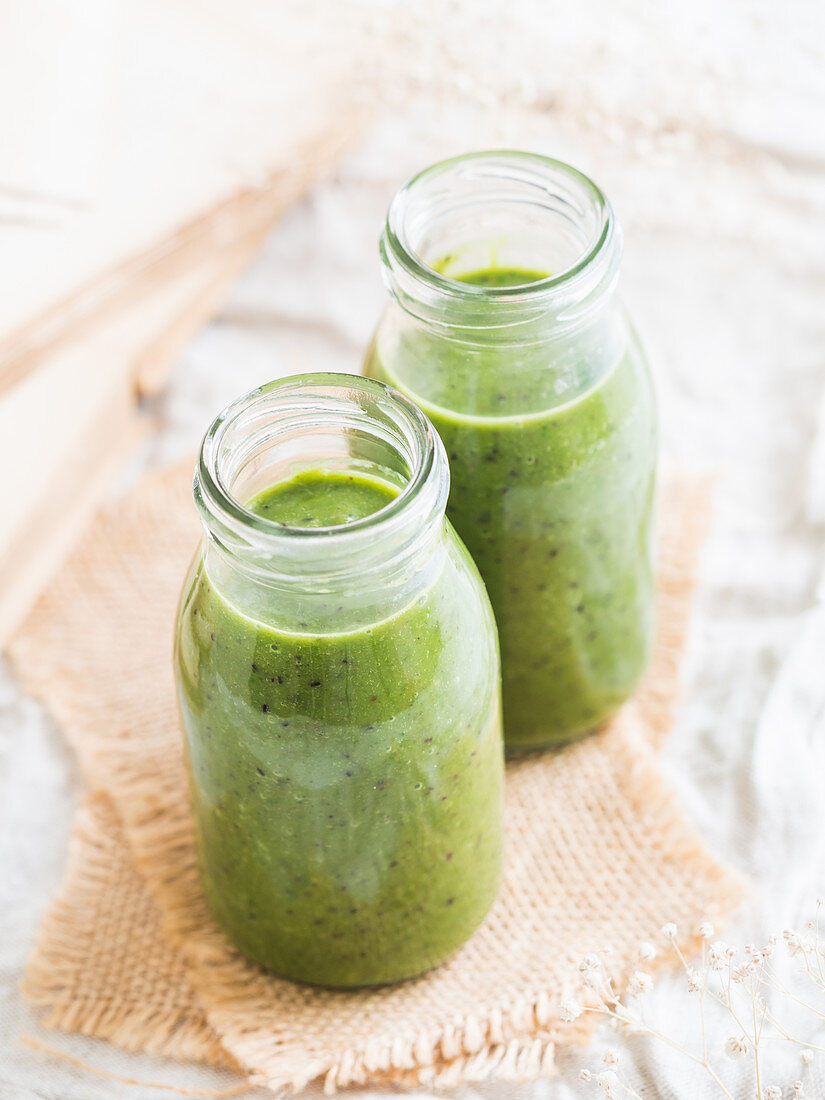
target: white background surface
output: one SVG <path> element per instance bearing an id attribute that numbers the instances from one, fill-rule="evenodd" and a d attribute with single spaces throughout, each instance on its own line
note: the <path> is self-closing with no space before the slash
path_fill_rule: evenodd
<path id="1" fill-rule="evenodd" d="M 814 0 L 789 3 L 699 0 L 687 6 L 644 0 L 581 0 L 574 4 L 440 0 L 406 13 L 404 72 L 380 65 L 373 92 L 384 106 L 360 148 L 277 229 L 218 317 L 189 346 L 154 416 L 157 428 L 131 473 L 190 452 L 219 406 L 240 392 L 281 374 L 322 369 L 356 370 L 383 300 L 375 242 L 393 191 L 419 168 L 442 156 L 487 146 L 524 147 L 569 160 L 594 177 L 610 195 L 626 235 L 622 291 L 649 351 L 659 392 L 663 454 L 683 464 L 719 474 L 717 500 L 684 671 L 686 696 L 663 763 L 712 850 L 752 878 L 754 890 L 732 939 L 757 940 L 809 915 L 815 897 L 825 892 L 825 183 L 825 9 Z M 123 1056 L 105 1044 L 38 1031 L 36 1013 L 22 1004 L 16 989 L 36 925 L 61 877 L 71 812 L 80 791 L 76 767 L 52 722 L 3 674 L 0 678 L 0 1099 L 5 1100 L 134 1100 L 171 1094 L 100 1079 L 19 1045 L 19 1035 L 36 1035 L 84 1060 L 122 1076 L 190 1088 L 227 1082 L 219 1075 L 153 1058 Z M 632 1052 L 646 1072 L 646 1097 L 696 1098 L 704 1085 L 638 1043 Z M 561 1080 L 512 1089 L 499 1086 L 478 1090 L 484 1097 L 559 1100 L 598 1093 L 576 1080 L 579 1067 L 594 1057 L 563 1057 Z M 692 1010 L 677 982 L 661 981 L 654 1002 L 663 1024 L 678 1030 Z M 395 26 L 397 7 L 377 2 L 377 20 Z M 798 1075 L 793 1063 L 773 1076 L 783 1084 Z M 754 1088 L 742 1078 L 736 1094 L 752 1098 Z"/>

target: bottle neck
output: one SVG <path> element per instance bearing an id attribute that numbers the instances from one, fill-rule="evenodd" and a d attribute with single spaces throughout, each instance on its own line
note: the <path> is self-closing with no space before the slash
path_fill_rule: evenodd
<path id="1" fill-rule="evenodd" d="M 278 612 L 297 622 L 332 603 L 367 614 L 382 592 L 403 601 L 425 579 L 443 532 L 449 476 L 443 445 L 427 419 L 415 405 L 379 382 L 347 375 L 321 374 L 294 377 L 271 383 L 237 400 L 218 416 L 204 436 L 194 482 L 194 494 L 207 538 L 205 557 L 211 578 L 233 602 L 277 600 Z M 251 511 L 248 503 L 264 490 L 311 471 L 317 474 L 345 474 L 380 482 L 397 493 L 387 505 L 365 517 L 330 527 L 298 527 L 275 522 Z"/>
<path id="2" fill-rule="evenodd" d="M 573 168 L 549 158 L 518 152 L 487 152 L 459 157 L 435 165 L 418 175 L 394 197 L 381 240 L 381 252 L 388 289 L 403 310 L 421 324 L 451 340 L 479 346 L 527 345 L 565 338 L 599 323 L 615 289 L 621 255 L 621 235 L 608 200 L 594 183 Z M 464 277 L 488 269 L 510 269 L 537 273 L 542 276 L 520 285 L 496 286 L 475 284 Z"/>

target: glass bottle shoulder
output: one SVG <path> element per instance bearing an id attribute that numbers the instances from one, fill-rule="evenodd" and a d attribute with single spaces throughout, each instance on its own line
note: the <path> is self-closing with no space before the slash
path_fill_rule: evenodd
<path id="1" fill-rule="evenodd" d="M 348 601 L 345 595 L 307 598 L 302 613 L 294 603 L 285 617 L 278 593 L 265 594 L 236 576 L 231 597 L 213 576 L 214 555 L 199 553 L 190 570 L 178 612 L 176 664 L 182 690 L 194 700 L 207 690 L 203 683 L 211 679 L 221 690 L 254 707 L 267 705 L 267 711 L 293 710 L 341 721 L 346 710 L 366 723 L 421 703 L 422 694 L 436 701 L 442 692 L 460 709 L 479 691 L 489 696 L 497 677 L 496 637 L 486 592 L 471 559 L 446 520 L 440 547 L 435 551 L 432 572 L 422 587 L 400 607 L 393 608 L 388 595 L 374 592 L 369 604 Z"/>
<path id="2" fill-rule="evenodd" d="M 417 402 L 441 431 L 445 424 L 455 423 L 482 427 L 489 421 L 498 431 L 510 426 L 521 429 L 530 420 L 575 418 L 580 406 L 608 401 L 632 393 L 642 406 L 653 408 L 653 391 L 647 359 L 624 309 L 615 302 L 587 327 L 571 333 L 548 332 L 545 339 L 524 343 L 466 343 L 417 323 L 396 304 L 390 302 L 379 323 L 365 360 L 365 374 L 390 384 Z"/>

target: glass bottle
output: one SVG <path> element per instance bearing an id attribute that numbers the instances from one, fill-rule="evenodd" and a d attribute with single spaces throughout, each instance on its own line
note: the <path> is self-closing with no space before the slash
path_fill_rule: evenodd
<path id="1" fill-rule="evenodd" d="M 630 696 L 651 652 L 654 621 L 652 526 L 656 456 L 656 404 L 645 356 L 615 293 L 621 252 L 621 234 L 608 201 L 596 185 L 572 167 L 541 156 L 515 152 L 487 152 L 455 158 L 424 170 L 393 198 L 381 242 L 382 268 L 391 297 L 368 353 L 366 372 L 397 387 L 425 411 L 444 441 L 452 470 L 448 514 L 479 568 L 495 611 L 501 645 L 505 744 L 515 750 L 561 744 L 597 728 Z"/>
<path id="2" fill-rule="evenodd" d="M 193 489 L 205 536 L 185 582 L 178 612 L 175 665 L 201 877 L 206 898 L 218 922 L 244 955 L 290 979 L 337 987 L 381 984 L 427 971 L 461 945 L 481 922 L 497 891 L 501 872 L 503 774 L 498 651 L 493 616 L 477 570 L 444 515 L 450 477 L 442 443 L 421 410 L 379 382 L 343 375 L 308 375 L 272 383 L 239 399 L 216 418 L 202 444 Z M 361 508 L 372 493 L 379 506 Z"/>

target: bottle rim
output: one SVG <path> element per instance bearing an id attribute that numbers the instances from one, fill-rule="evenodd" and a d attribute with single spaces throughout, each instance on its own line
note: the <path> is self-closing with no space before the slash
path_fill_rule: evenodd
<path id="1" fill-rule="evenodd" d="M 571 319 L 577 319 L 583 305 L 613 287 L 621 254 L 621 234 L 611 204 L 601 189 L 585 174 L 565 162 L 536 153 L 504 149 L 468 153 L 441 161 L 422 170 L 398 191 L 391 202 L 380 242 L 380 250 L 391 293 L 403 308 L 423 321 L 455 323 L 468 328 L 504 328 L 525 323 L 553 311 L 563 322 L 567 310 Z M 421 195 L 436 185 L 442 198 L 457 184 L 477 183 L 485 186 L 499 181 L 513 190 L 500 202 L 531 203 L 557 216 L 559 202 L 570 219 L 580 212 L 591 224 L 575 258 L 561 270 L 527 283 L 504 286 L 481 285 L 456 279 L 437 270 L 420 253 L 414 239 L 413 225 L 424 218 L 418 206 L 428 200 Z M 573 199 L 581 205 L 578 211 L 573 205 Z"/>
<path id="2" fill-rule="evenodd" d="M 295 553 L 296 546 L 322 548 L 324 553 L 338 548 L 351 550 L 366 541 L 376 545 L 376 537 L 413 536 L 429 518 L 445 511 L 450 477 L 442 442 L 426 415 L 404 395 L 379 381 L 344 373 L 320 372 L 288 376 L 254 389 L 231 402 L 218 413 L 203 436 L 195 471 L 193 493 L 202 521 L 211 537 L 226 549 L 237 552 L 251 549 L 273 564 Z M 233 491 L 232 479 L 252 456 L 256 445 L 263 445 L 280 431 L 339 427 L 343 434 L 348 424 L 363 432 L 373 431 L 376 439 L 397 450 L 409 469 L 409 477 L 392 500 L 368 516 L 335 526 L 301 527 L 281 523 L 253 512 Z M 368 406 L 378 413 L 371 421 Z M 416 512 L 411 531 L 410 512 Z"/>

